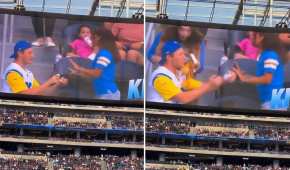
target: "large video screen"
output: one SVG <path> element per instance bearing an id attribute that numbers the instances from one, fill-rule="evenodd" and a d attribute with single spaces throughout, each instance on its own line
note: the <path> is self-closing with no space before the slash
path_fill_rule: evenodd
<path id="1" fill-rule="evenodd" d="M 153 19 L 148 19 L 146 25 L 146 101 L 150 102 L 175 104 L 179 107 L 202 106 L 225 109 L 226 108 L 274 110 L 287 110 L 289 107 L 290 89 L 290 31 L 286 29 L 282 30 L 267 28 L 263 29 L 256 27 L 236 27 L 224 25 L 192 23 L 184 23 L 177 22 L 178 25 L 173 22 L 160 23 Z"/>
<path id="2" fill-rule="evenodd" d="M 0 10 L 0 55 L 1 93 L 20 94 L 55 97 L 73 99 L 120 100 L 143 100 L 143 69 L 144 31 L 143 22 L 131 19 L 120 19 L 97 17 L 80 16 L 31 12 L 15 13 Z"/>

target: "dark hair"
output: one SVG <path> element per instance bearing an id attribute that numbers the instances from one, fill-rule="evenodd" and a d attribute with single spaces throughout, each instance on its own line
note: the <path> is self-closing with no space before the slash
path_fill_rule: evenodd
<path id="1" fill-rule="evenodd" d="M 261 44 L 262 50 L 272 50 L 276 52 L 280 55 L 283 62 L 285 63 L 287 61 L 286 56 L 286 52 L 285 48 L 279 38 L 277 33 L 265 33 L 259 32 L 257 33 L 264 37 Z"/>
<path id="2" fill-rule="evenodd" d="M 165 31 L 162 37 L 161 36 L 161 41 L 165 42 L 166 41 L 171 40 L 175 40 L 180 42 L 185 48 L 189 48 L 191 47 L 193 43 L 200 43 L 203 39 L 206 34 L 207 30 L 208 29 L 199 28 L 195 27 L 191 27 L 192 32 L 191 34 L 186 41 L 181 41 L 178 34 L 178 30 L 180 26 L 170 26 L 165 28 Z"/>
<path id="3" fill-rule="evenodd" d="M 97 29 L 96 30 L 93 37 L 93 46 L 97 46 L 102 49 L 105 49 L 111 52 L 114 58 L 117 60 L 119 59 L 119 54 L 118 49 L 116 45 L 116 39 L 110 30 L 105 29 L 105 28 L 102 27 Z"/>
<path id="4" fill-rule="evenodd" d="M 78 37 L 80 33 L 82 28 L 86 28 L 85 27 L 90 29 L 92 33 L 92 27 L 88 25 L 83 24 L 81 25 L 80 26 L 78 30 Z"/>

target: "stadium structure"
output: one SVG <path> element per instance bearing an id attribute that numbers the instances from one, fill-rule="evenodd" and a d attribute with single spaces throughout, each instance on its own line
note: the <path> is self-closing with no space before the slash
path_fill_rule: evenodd
<path id="1" fill-rule="evenodd" d="M 226 114 L 207 112 L 184 111 L 156 109 L 147 109 L 146 126 L 146 145 L 147 169 L 241 169 L 289 169 L 289 160 L 290 156 L 289 151 L 289 118 L 282 117 L 266 116 L 261 115 Z"/>
<path id="2" fill-rule="evenodd" d="M 113 169 L 143 169 L 143 108 L 126 107 L 102 106 L 74 104 L 66 104 L 37 102 L 13 100 L 1 100 L 0 129 L 0 141 L 1 145 L 0 154 L 0 169 L 53 169 L 102 169 L 106 170 Z"/>

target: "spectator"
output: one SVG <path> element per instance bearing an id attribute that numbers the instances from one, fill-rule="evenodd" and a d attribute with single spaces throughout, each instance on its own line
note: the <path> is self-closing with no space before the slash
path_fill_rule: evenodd
<path id="1" fill-rule="evenodd" d="M 33 17 L 32 18 L 32 22 L 33 26 L 37 39 L 36 41 L 32 42 L 32 45 L 35 46 L 39 47 L 45 45 L 48 47 L 55 47 L 56 45 L 52 38 L 53 34 L 54 27 L 55 23 L 55 19 L 53 18 L 52 18 Z"/>
<path id="2" fill-rule="evenodd" d="M 122 60 L 127 60 L 132 62 L 135 63 L 143 65 L 144 58 L 143 57 L 144 36 L 144 25 L 142 24 L 138 24 L 118 23 L 114 23 L 112 26 L 112 31 L 113 35 L 117 38 L 117 46 L 119 50 L 120 56 Z"/>

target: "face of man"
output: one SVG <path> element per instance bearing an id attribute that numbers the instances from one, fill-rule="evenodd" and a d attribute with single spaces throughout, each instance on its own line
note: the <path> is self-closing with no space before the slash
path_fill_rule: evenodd
<path id="1" fill-rule="evenodd" d="M 178 34 L 181 41 L 184 41 L 191 36 L 192 32 L 192 30 L 190 26 L 180 26 L 178 29 Z"/>
<path id="2" fill-rule="evenodd" d="M 27 65 L 32 64 L 33 58 L 33 52 L 32 48 L 29 48 L 23 51 L 19 52 L 18 53 L 18 59 L 22 61 L 21 62 L 25 65 Z"/>
<path id="3" fill-rule="evenodd" d="M 171 58 L 171 62 L 175 69 L 176 68 L 177 70 L 181 70 L 185 64 L 186 57 L 185 56 L 185 50 L 184 52 L 183 48 L 181 48 L 179 49 L 172 54 Z"/>

